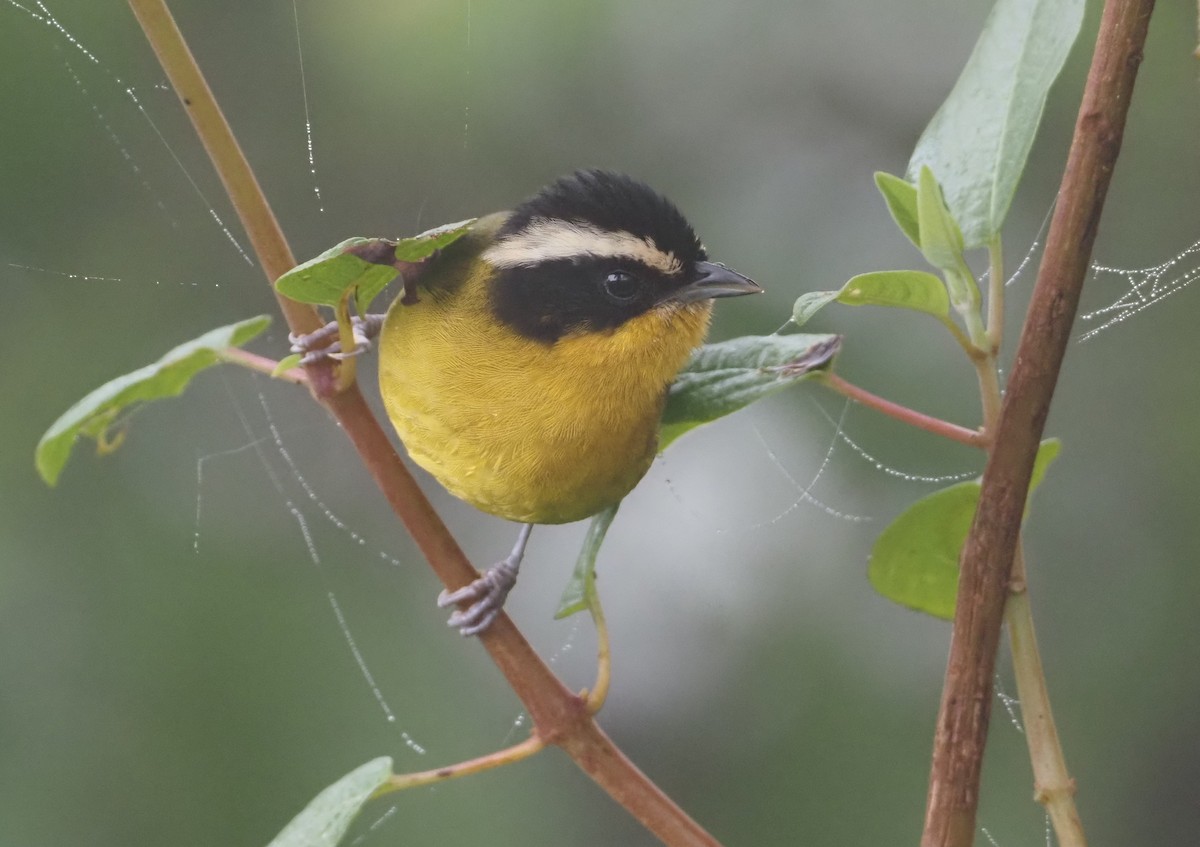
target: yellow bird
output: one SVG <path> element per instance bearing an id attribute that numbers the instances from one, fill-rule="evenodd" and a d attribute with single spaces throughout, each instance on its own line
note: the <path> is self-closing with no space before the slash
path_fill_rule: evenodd
<path id="1" fill-rule="evenodd" d="M 707 333 L 713 299 L 762 291 L 752 280 L 711 261 L 689 223 L 672 203 L 641 182 L 616 173 L 590 170 L 559 179 L 511 211 L 486 216 L 421 269 L 417 298 L 398 298 L 389 309 L 379 337 L 379 383 L 387 414 L 412 459 L 456 496 L 487 513 L 524 524 L 512 553 L 464 589 L 440 595 L 439 606 L 471 604 L 448 620 L 466 636 L 484 631 L 496 617 L 515 581 L 532 525 L 576 522 L 620 501 L 646 473 L 656 453 L 659 423 L 670 383 Z"/>

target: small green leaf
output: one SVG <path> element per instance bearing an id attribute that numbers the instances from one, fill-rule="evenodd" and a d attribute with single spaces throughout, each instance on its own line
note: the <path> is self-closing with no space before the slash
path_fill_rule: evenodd
<path id="1" fill-rule="evenodd" d="M 380 757 L 362 765 L 323 790 L 271 841 L 268 847 L 335 847 L 345 835 L 351 823 L 377 789 L 386 783 L 392 774 L 392 760 L 388 757 Z"/>
<path id="2" fill-rule="evenodd" d="M 243 346 L 267 328 L 271 317 L 260 316 L 212 330 L 171 350 L 155 363 L 112 380 L 91 392 L 60 416 L 41 438 L 35 452 L 35 463 L 39 473 L 49 486 L 55 484 L 78 436 L 82 435 L 96 439 L 101 452 L 110 452 L 120 444 L 125 432 L 113 428 L 119 417 L 126 416 L 143 403 L 181 394 L 197 373 L 221 361 L 221 354 L 226 348 Z"/>
<path id="3" fill-rule="evenodd" d="M 559 606 L 555 614 L 555 619 L 562 619 L 590 608 L 598 602 L 595 592 L 595 562 L 602 544 L 619 506 L 619 502 L 592 517 L 586 537 L 571 578 L 560 600 Z"/>
<path id="4" fill-rule="evenodd" d="M 400 273 L 393 265 L 395 243 L 381 239 L 351 238 L 292 269 L 276 280 L 275 287 L 283 295 L 297 301 L 317 305 L 336 306 L 347 290 L 360 289 L 377 294 Z"/>
<path id="5" fill-rule="evenodd" d="M 903 233 L 916 246 L 920 247 L 920 235 L 917 202 L 917 190 L 915 186 L 902 178 L 880 171 L 874 175 L 876 185 L 883 197 L 894 220 Z"/>
<path id="6" fill-rule="evenodd" d="M 980 485 L 978 481 L 966 481 L 938 491 L 915 502 L 883 531 L 873 546 L 868 572 L 869 580 L 876 591 L 894 602 L 945 619 L 953 619 L 958 579 L 958 559 L 978 504 Z"/>
<path id="7" fill-rule="evenodd" d="M 868 572 L 870 582 L 879 593 L 899 604 L 945 619 L 953 619 L 959 574 L 959 558 L 978 505 L 981 487 L 979 479 L 953 485 L 916 501 L 881 533 L 872 550 Z M 1040 446 L 1034 465 L 1027 502 L 1043 479 L 1047 468 L 1060 452 L 1061 442 L 1057 439 L 1046 439 Z"/>
<path id="8" fill-rule="evenodd" d="M 671 386 L 661 424 L 659 450 L 665 450 L 675 439 L 694 428 L 734 412 L 755 401 L 801 381 L 829 366 L 840 348 L 842 336 L 797 334 L 793 335 L 748 336 L 707 345 L 696 351 Z"/>
<path id="9" fill-rule="evenodd" d="M 423 260 L 452 243 L 467 233 L 476 219 L 471 219 L 437 227 L 413 237 L 401 239 L 395 246 L 395 257 L 397 261 L 410 262 L 418 262 Z"/>
<path id="10" fill-rule="evenodd" d="M 940 187 L 932 172 L 926 165 L 920 171 L 917 192 L 917 203 L 919 226 L 919 246 L 927 261 L 940 270 L 957 270 L 963 265 L 963 236 L 958 226 L 946 208 Z"/>
<path id="11" fill-rule="evenodd" d="M 956 84 L 919 139 L 907 169 L 908 178 L 915 179 L 921 168 L 929 165 L 941 180 L 948 205 L 963 231 L 968 249 L 987 244 L 1000 230 L 1010 206 L 1040 122 L 1049 89 L 1060 72 L 1079 31 L 1084 14 L 1085 0 L 996 0 L 979 39 Z"/>
<path id="12" fill-rule="evenodd" d="M 840 292 L 836 291 L 814 291 L 803 294 L 796 300 L 793 309 L 792 321 L 797 327 L 802 326 L 818 311 L 838 297 Z"/>
<path id="13" fill-rule="evenodd" d="M 277 377 L 286 372 L 300 365 L 304 354 L 296 353 L 288 356 L 279 361 L 275 368 L 271 372 L 270 377 Z"/>
<path id="14" fill-rule="evenodd" d="M 939 317 L 948 317 L 950 304 L 946 286 L 940 278 L 927 272 L 898 270 L 867 273 L 852 277 L 838 294 L 837 301 L 847 305 L 872 305 L 907 308 L 927 313 Z"/>

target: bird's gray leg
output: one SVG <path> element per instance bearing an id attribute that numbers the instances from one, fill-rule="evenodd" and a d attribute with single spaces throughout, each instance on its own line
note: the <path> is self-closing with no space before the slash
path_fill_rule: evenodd
<path id="1" fill-rule="evenodd" d="M 477 579 L 468 585 L 453 592 L 442 591 L 438 599 L 438 606 L 443 608 L 464 603 L 470 603 L 467 609 L 454 611 L 447 622 L 449 626 L 457 628 L 463 636 L 477 635 L 487 629 L 502 610 L 506 598 L 516 582 L 520 566 L 533 524 L 524 524 L 521 528 L 517 541 L 509 556 L 487 570 Z"/>
<path id="2" fill-rule="evenodd" d="M 357 316 L 351 317 L 355 347 L 351 352 L 342 352 L 338 336 L 339 332 L 337 321 L 332 321 L 313 333 L 301 336 L 288 334 L 292 352 L 303 354 L 300 365 L 308 365 L 326 358 L 341 360 L 360 355 L 370 348 L 371 340 L 379 334 L 385 318 L 385 314 L 369 314 L 361 317 Z M 325 344 L 332 337 L 332 342 Z"/>

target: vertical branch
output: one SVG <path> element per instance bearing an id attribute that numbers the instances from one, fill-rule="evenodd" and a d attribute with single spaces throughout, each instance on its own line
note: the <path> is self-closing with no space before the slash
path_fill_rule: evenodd
<path id="1" fill-rule="evenodd" d="M 1063 359 L 1104 202 L 1119 149 L 1154 0 L 1107 0 L 1049 235 L 985 471 L 978 510 L 963 551 L 955 620 L 934 743 L 923 847 L 968 847 L 973 843 L 981 766 L 992 697 L 992 681 L 1002 616 L 1034 458 Z"/>

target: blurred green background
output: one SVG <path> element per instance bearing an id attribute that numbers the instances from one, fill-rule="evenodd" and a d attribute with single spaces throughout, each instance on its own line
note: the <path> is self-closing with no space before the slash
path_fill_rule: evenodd
<path id="1" fill-rule="evenodd" d="M 182 400 L 144 409 L 119 453 L 98 461 L 85 446 L 52 491 L 35 478 L 31 453 L 43 429 L 85 392 L 211 327 L 274 309 L 260 272 L 231 248 L 208 206 L 246 243 L 216 180 L 125 5 L 45 1 L 96 64 L 22 4 L 0 2 L 0 386 L 4 399 L 0 476 L 0 845 L 264 845 L 320 788 L 367 759 L 389 753 L 400 770 L 421 770 L 487 752 L 523 736 L 519 706 L 478 646 L 449 632 L 432 602 L 438 588 L 331 422 L 298 391 L 242 372 L 207 373 Z M 510 205 L 562 171 L 594 164 L 642 176 L 681 204 L 715 257 L 763 282 L 767 296 L 719 305 L 716 336 L 775 330 L 801 291 L 836 287 L 855 272 L 922 265 L 875 195 L 873 170 L 902 171 L 916 136 L 952 84 L 989 8 L 987 2 L 725 2 L 365 2 L 178 0 L 172 5 L 301 259 L 352 235 L 396 236 Z M 808 387 L 692 434 L 668 453 L 624 505 L 601 559 L 601 583 L 615 643 L 615 686 L 601 722 L 641 767 L 727 845 L 909 845 L 918 839 L 949 626 L 885 603 L 864 577 L 870 543 L 891 517 L 933 486 L 883 473 L 833 437 L 842 400 Z M 1070 350 L 1047 431 L 1065 440 L 1027 529 L 1033 601 L 1059 726 L 1093 845 L 1194 845 L 1200 825 L 1200 642 L 1197 520 L 1200 404 L 1195 287 Z M 1200 238 L 1195 5 L 1160 3 L 1094 258 L 1105 265 L 1140 269 L 1169 260 Z M 557 751 L 518 766 L 372 805 L 357 830 L 364 844 L 647 845 L 653 841 Z M 920 315 L 830 307 L 811 327 L 848 334 L 840 370 L 851 381 L 931 413 L 973 425 L 979 416 L 972 372 L 949 337 Z M 585 526 L 538 530 L 510 611 L 573 687 L 591 683 L 594 641 L 588 624 L 550 620 Z M 1041 228 L 1057 185 L 1099 13 L 1096 3 L 1058 87 L 1005 236 L 1014 268 Z M 979 844 L 1022 847 L 1047 843 L 1021 736 L 997 702 L 985 771 Z M 927 476 L 979 469 L 973 453 L 850 407 L 845 432 L 888 467 Z M 475 562 L 507 552 L 512 528 L 456 502 L 427 486 Z M 1118 275 L 1089 279 L 1084 311 L 1115 301 L 1129 285 Z M 336 621 L 332 593 L 395 721 L 387 720 Z M 1009 289 L 1013 336 L 1034 278 L 1029 269 Z M 799 500 L 834 442 L 831 459 L 811 492 L 828 510 Z M 285 332 L 278 327 L 254 349 L 282 356 Z M 305 92 L 315 141 L 315 180 L 306 156 Z M 999 682 L 1014 694 L 1005 657 Z"/>

